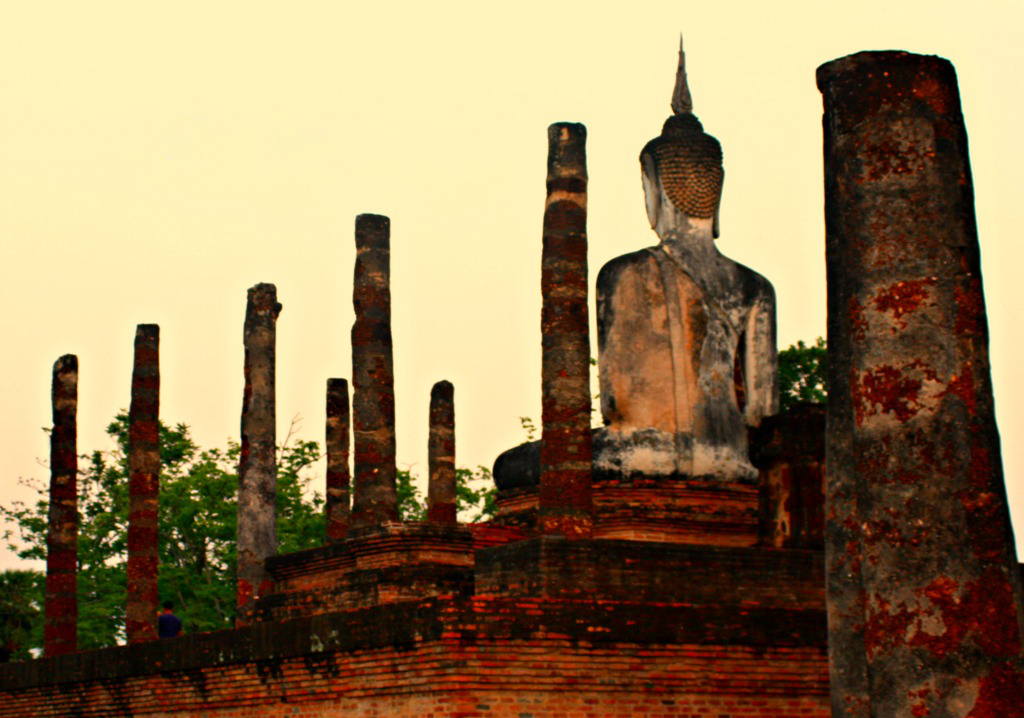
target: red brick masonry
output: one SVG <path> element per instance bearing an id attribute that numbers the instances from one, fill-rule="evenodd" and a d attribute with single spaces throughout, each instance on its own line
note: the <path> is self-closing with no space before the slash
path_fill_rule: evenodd
<path id="1" fill-rule="evenodd" d="M 0 716 L 341 716 L 614 716 L 828 716 L 822 553 L 613 541 L 572 541 L 536 538 L 477 551 L 476 570 L 459 589 L 476 595 L 449 594 L 251 625 L 243 628 L 0 667 Z M 304 557 L 298 554 L 276 558 L 275 563 L 293 562 L 292 582 Z M 333 546 L 308 552 L 322 563 Z"/>

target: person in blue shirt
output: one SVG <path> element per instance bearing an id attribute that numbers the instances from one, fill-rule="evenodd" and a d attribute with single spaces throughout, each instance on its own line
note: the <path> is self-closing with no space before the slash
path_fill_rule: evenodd
<path id="1" fill-rule="evenodd" d="M 173 604 L 170 600 L 163 603 L 163 612 L 158 619 L 158 634 L 161 639 L 177 637 L 180 633 L 182 628 L 182 624 L 180 620 L 173 612 Z"/>

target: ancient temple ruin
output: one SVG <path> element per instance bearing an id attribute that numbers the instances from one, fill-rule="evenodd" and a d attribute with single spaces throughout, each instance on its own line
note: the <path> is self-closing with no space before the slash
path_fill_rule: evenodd
<path id="1" fill-rule="evenodd" d="M 965 137 L 953 69 L 946 61 L 898 53 L 864 53 L 819 68 L 826 109 L 825 138 L 829 287 L 830 407 L 809 406 L 778 416 L 773 289 L 761 275 L 721 255 L 714 245 L 724 173 L 721 147 L 695 117 L 681 50 L 670 119 L 640 155 L 647 210 L 658 244 L 612 260 L 600 272 L 596 294 L 603 428 L 590 427 L 586 128 L 570 122 L 551 125 L 541 252 L 543 429 L 541 441 L 508 450 L 496 460 L 498 516 L 487 523 L 459 524 L 455 515 L 455 422 L 452 384 L 440 380 L 431 392 L 428 520 L 400 523 L 396 505 L 389 218 L 374 214 L 357 217 L 351 388 L 345 379 L 326 380 L 327 528 L 323 546 L 289 555 L 274 555 L 274 331 L 281 308 L 274 285 L 258 284 L 249 291 L 244 336 L 246 350 L 239 499 L 238 627 L 155 642 L 143 616 L 152 609 L 152 505 L 159 469 L 152 464 L 159 385 L 157 328 L 140 325 L 132 390 L 132 544 L 129 595 L 129 646 L 75 653 L 75 462 L 77 359 L 63 356 L 54 367 L 51 529 L 45 658 L 0 667 L 0 716 L 567 716 L 1011 716 L 1024 689 L 1024 606 L 1001 475 L 987 364 L 987 340 Z"/>

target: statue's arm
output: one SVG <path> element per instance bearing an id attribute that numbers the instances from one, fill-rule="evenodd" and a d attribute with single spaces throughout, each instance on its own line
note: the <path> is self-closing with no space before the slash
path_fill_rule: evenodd
<path id="1" fill-rule="evenodd" d="M 748 426 L 758 426 L 763 418 L 774 415 L 778 412 L 778 365 L 776 345 L 776 312 L 774 290 L 765 279 L 765 284 L 748 316 L 744 333 L 746 366 L 744 371 L 746 390 L 745 420 Z"/>
<path id="2" fill-rule="evenodd" d="M 599 387 L 601 411 L 603 424 L 609 425 L 617 415 L 616 406 L 616 394 L 612 376 L 613 370 L 611 366 L 615 358 L 611 356 L 617 349 L 613 336 L 616 322 L 617 294 L 622 278 L 623 271 L 631 265 L 628 259 L 633 255 L 627 255 L 610 261 L 603 266 L 598 275 L 596 288 Z"/>
<path id="3" fill-rule="evenodd" d="M 609 382 L 607 367 L 608 361 L 605 354 L 614 314 L 611 307 L 615 284 L 615 272 L 610 263 L 603 266 L 599 273 L 596 286 L 597 329 L 598 349 L 598 374 L 600 402 L 602 418 L 602 422 L 605 426 L 611 422 L 610 418 L 614 411 L 614 403 Z"/>

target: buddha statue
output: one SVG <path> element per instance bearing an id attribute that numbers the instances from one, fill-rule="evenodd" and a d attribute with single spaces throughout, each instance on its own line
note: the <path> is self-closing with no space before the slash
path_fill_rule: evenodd
<path id="1" fill-rule="evenodd" d="M 778 411 L 774 290 L 766 278 L 721 254 L 715 246 L 723 175 L 721 147 L 693 114 L 682 46 L 672 103 L 673 115 L 665 123 L 661 134 L 645 146 L 640 157 L 648 219 L 661 243 L 611 260 L 600 271 L 597 282 L 597 315 L 601 408 L 604 425 L 593 433 L 593 475 L 596 482 L 672 479 L 750 484 L 759 476 L 748 457 L 747 430 Z M 539 485 L 540 442 L 527 443 L 504 452 L 495 462 L 493 474 L 500 492 Z"/>
<path id="2" fill-rule="evenodd" d="M 648 218 L 660 244 L 613 259 L 602 268 L 597 281 L 597 311 L 601 408 L 605 429 L 595 432 L 594 467 L 596 474 L 663 476 L 749 482 L 758 476 L 747 453 L 747 430 L 777 411 L 777 371 L 774 290 L 766 278 L 721 254 L 713 243 L 719 233 L 718 213 L 724 174 L 721 147 L 693 114 L 681 44 L 671 115 L 659 136 L 645 146 L 640 157 Z"/>

